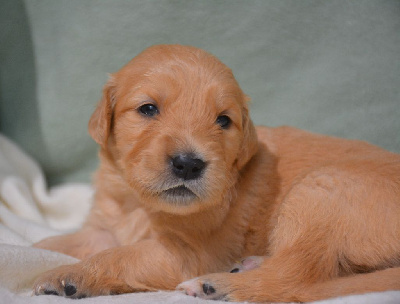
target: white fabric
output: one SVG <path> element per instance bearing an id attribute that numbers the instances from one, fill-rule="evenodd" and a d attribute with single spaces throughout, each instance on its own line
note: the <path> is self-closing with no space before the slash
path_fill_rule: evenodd
<path id="1" fill-rule="evenodd" d="M 80 226 L 89 210 L 93 191 L 89 185 L 75 184 L 63 185 L 48 191 L 42 171 L 35 162 L 5 137 L 0 134 L 0 303 L 68 303 L 72 300 L 54 296 L 31 296 L 31 290 L 33 282 L 38 275 L 47 270 L 63 264 L 73 263 L 78 260 L 66 255 L 30 247 L 32 243 L 49 236 L 67 232 Z M 224 303 L 216 301 L 208 301 L 190 297 L 177 292 L 154 292 L 81 299 L 78 304 L 95 303 L 161 303 L 165 304 L 174 303 Z M 350 304 L 361 303 L 365 304 L 380 303 L 400 304 L 400 292 L 386 292 L 333 299 L 319 302 L 326 304 Z"/>

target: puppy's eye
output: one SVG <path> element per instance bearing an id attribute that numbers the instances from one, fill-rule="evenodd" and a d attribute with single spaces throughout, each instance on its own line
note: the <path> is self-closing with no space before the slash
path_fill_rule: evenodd
<path id="1" fill-rule="evenodd" d="M 160 113 L 158 109 L 155 105 L 151 104 L 144 104 L 138 108 L 139 113 L 143 114 L 144 115 L 152 117 Z"/>
<path id="2" fill-rule="evenodd" d="M 228 116 L 224 115 L 222 115 L 217 117 L 216 123 L 219 124 L 222 129 L 227 129 L 230 125 L 231 124 L 231 120 Z"/>

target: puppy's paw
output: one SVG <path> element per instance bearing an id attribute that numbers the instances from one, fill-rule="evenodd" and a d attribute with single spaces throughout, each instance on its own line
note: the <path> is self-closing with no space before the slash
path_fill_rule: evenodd
<path id="1" fill-rule="evenodd" d="M 179 290 L 190 296 L 198 297 L 206 299 L 233 301 L 239 301 L 243 300 L 240 295 L 242 289 L 245 289 L 239 276 L 233 274 L 239 273 L 258 268 L 264 261 L 268 257 L 260 256 L 251 256 L 242 260 L 238 263 L 234 264 L 230 273 L 220 273 L 212 274 L 196 278 L 182 283 L 177 286 L 177 290 Z"/>
<path id="2" fill-rule="evenodd" d="M 104 295 L 127 293 L 136 291 L 130 286 L 119 280 L 102 277 L 100 279 L 94 275 L 92 275 L 78 263 L 74 265 L 67 265 L 56 268 L 45 273 L 37 279 L 34 285 L 34 295 L 54 295 L 77 299 L 88 297 Z"/>
<path id="3" fill-rule="evenodd" d="M 234 264 L 231 270 L 230 269 L 230 273 L 236 273 L 251 270 L 259 267 L 266 258 L 267 257 L 261 256 L 251 256 L 241 260 L 241 262 Z"/>
<path id="4" fill-rule="evenodd" d="M 235 288 L 234 280 L 232 280 L 233 274 L 225 273 L 217 273 L 199 277 L 186 281 L 178 285 L 176 289 L 190 296 L 197 297 L 204 299 L 216 300 L 237 301 L 232 293 Z"/>
<path id="5" fill-rule="evenodd" d="M 34 295 L 54 295 L 67 297 L 74 298 L 83 298 L 88 296 L 85 292 L 81 287 L 83 279 L 82 274 L 78 272 L 78 267 L 75 265 L 65 265 L 46 272 L 37 279 L 34 284 Z"/>
<path id="6" fill-rule="evenodd" d="M 177 290 L 181 291 L 187 295 L 200 298 L 207 299 L 220 300 L 224 300 L 226 295 L 217 291 L 213 285 L 213 284 L 199 278 L 196 278 L 191 280 L 182 283 L 177 286 Z"/>

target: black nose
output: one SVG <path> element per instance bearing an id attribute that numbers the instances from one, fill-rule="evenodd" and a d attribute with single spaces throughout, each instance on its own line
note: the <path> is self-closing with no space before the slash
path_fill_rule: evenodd
<path id="1" fill-rule="evenodd" d="M 182 178 L 185 180 L 189 180 L 198 178 L 201 174 L 206 165 L 205 162 L 200 159 L 195 158 L 190 155 L 182 154 L 172 158 L 172 169 L 174 173 L 177 177 Z"/>

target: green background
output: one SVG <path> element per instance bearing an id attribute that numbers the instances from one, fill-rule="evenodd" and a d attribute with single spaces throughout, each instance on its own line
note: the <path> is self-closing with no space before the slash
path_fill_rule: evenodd
<path id="1" fill-rule="evenodd" d="M 232 68 L 245 93 L 252 98 L 251 109 L 253 122 L 270 126 L 291 125 L 312 131 L 344 137 L 362 139 L 396 152 L 400 152 L 400 1 L 307 1 L 275 1 L 233 0 L 195 1 L 63 0 L 0 0 L 0 131 L 17 143 L 40 163 L 52 185 L 67 181 L 88 181 L 97 164 L 97 147 L 87 133 L 87 122 L 101 94 L 101 89 L 107 78 L 107 74 L 117 70 L 138 53 L 150 45 L 164 43 L 175 43 L 191 45 L 206 49 Z"/>

